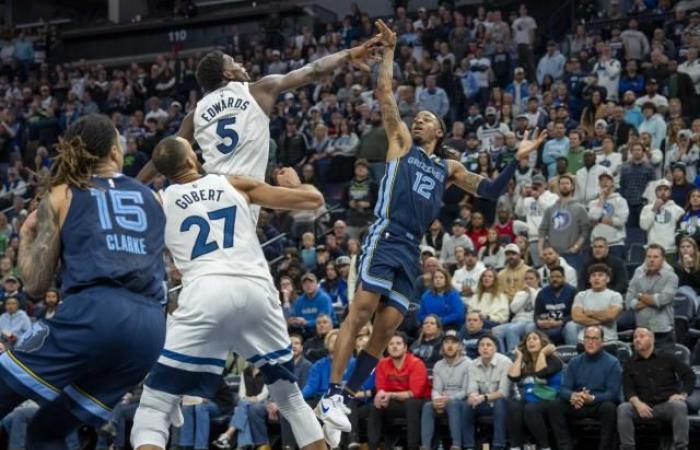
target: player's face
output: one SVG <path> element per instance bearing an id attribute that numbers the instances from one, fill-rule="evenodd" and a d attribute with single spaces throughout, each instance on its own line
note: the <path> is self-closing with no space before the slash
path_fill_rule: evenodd
<path id="1" fill-rule="evenodd" d="M 433 113 L 426 111 L 420 111 L 414 118 L 411 128 L 411 132 L 414 142 L 418 145 L 422 145 L 435 141 L 443 136 L 444 132 L 440 123 Z"/>
<path id="2" fill-rule="evenodd" d="M 240 64 L 234 61 L 232 57 L 228 55 L 224 55 L 224 78 L 231 81 L 250 81 L 251 79 L 245 68 Z"/>

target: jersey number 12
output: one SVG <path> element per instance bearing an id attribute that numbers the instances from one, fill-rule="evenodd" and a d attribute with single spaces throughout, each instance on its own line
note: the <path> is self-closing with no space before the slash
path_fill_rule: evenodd
<path id="1" fill-rule="evenodd" d="M 199 216 L 188 216 L 182 223 L 180 227 L 181 232 L 189 231 L 191 227 L 196 226 L 200 229 L 191 253 L 191 260 L 219 249 L 219 246 L 216 240 L 207 242 L 210 232 L 210 225 L 206 218 Z M 234 246 L 234 234 L 236 214 L 237 208 L 234 206 L 211 211 L 207 213 L 209 220 L 224 220 L 224 225 L 223 248 L 229 248 Z"/>

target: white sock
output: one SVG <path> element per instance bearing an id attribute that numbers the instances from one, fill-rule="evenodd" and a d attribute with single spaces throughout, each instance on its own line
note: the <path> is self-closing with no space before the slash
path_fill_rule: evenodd
<path id="1" fill-rule="evenodd" d="M 272 399 L 277 403 L 280 412 L 290 424 L 299 448 L 302 448 L 314 442 L 324 439 L 323 431 L 319 423 L 309 405 L 304 401 L 297 384 L 280 379 L 269 385 L 268 390 Z"/>

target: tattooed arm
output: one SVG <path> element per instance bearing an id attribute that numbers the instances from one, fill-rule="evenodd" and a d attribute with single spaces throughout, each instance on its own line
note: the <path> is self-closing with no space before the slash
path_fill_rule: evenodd
<path id="1" fill-rule="evenodd" d="M 70 191 L 66 185 L 60 185 L 53 188 L 40 202 L 38 208 L 27 217 L 20 231 L 20 240 L 18 256 L 18 268 L 26 291 L 32 296 L 41 296 L 50 287 L 59 261 L 61 245 L 60 238 L 60 232 L 70 200 Z"/>

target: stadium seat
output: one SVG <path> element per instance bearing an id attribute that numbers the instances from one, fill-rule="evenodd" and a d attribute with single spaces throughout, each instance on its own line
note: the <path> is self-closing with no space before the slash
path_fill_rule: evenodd
<path id="1" fill-rule="evenodd" d="M 690 365 L 691 354 L 689 349 L 683 345 L 678 343 L 674 343 L 673 347 L 663 348 L 659 348 L 659 353 L 669 354 L 677 358 L 685 364 Z"/>
<path id="2" fill-rule="evenodd" d="M 626 230 L 627 242 L 627 246 L 630 247 L 635 244 L 641 244 L 642 246 L 646 243 L 646 239 L 647 235 L 646 231 L 640 228 L 633 228 L 627 227 Z"/>
<path id="3" fill-rule="evenodd" d="M 561 345 L 556 347 L 557 353 L 565 364 L 567 363 L 574 357 L 578 354 L 577 347 L 576 345 Z"/>
<path id="4" fill-rule="evenodd" d="M 631 348 L 629 344 L 624 342 L 618 341 L 612 341 L 604 344 L 603 348 L 609 353 L 616 357 L 620 362 L 622 364 L 623 364 L 632 357 L 633 353 Z"/>
<path id="5" fill-rule="evenodd" d="M 628 256 L 627 263 L 635 266 L 635 268 L 642 264 L 644 262 L 645 254 L 645 249 L 643 244 L 638 243 L 631 244 L 628 252 Z"/>

